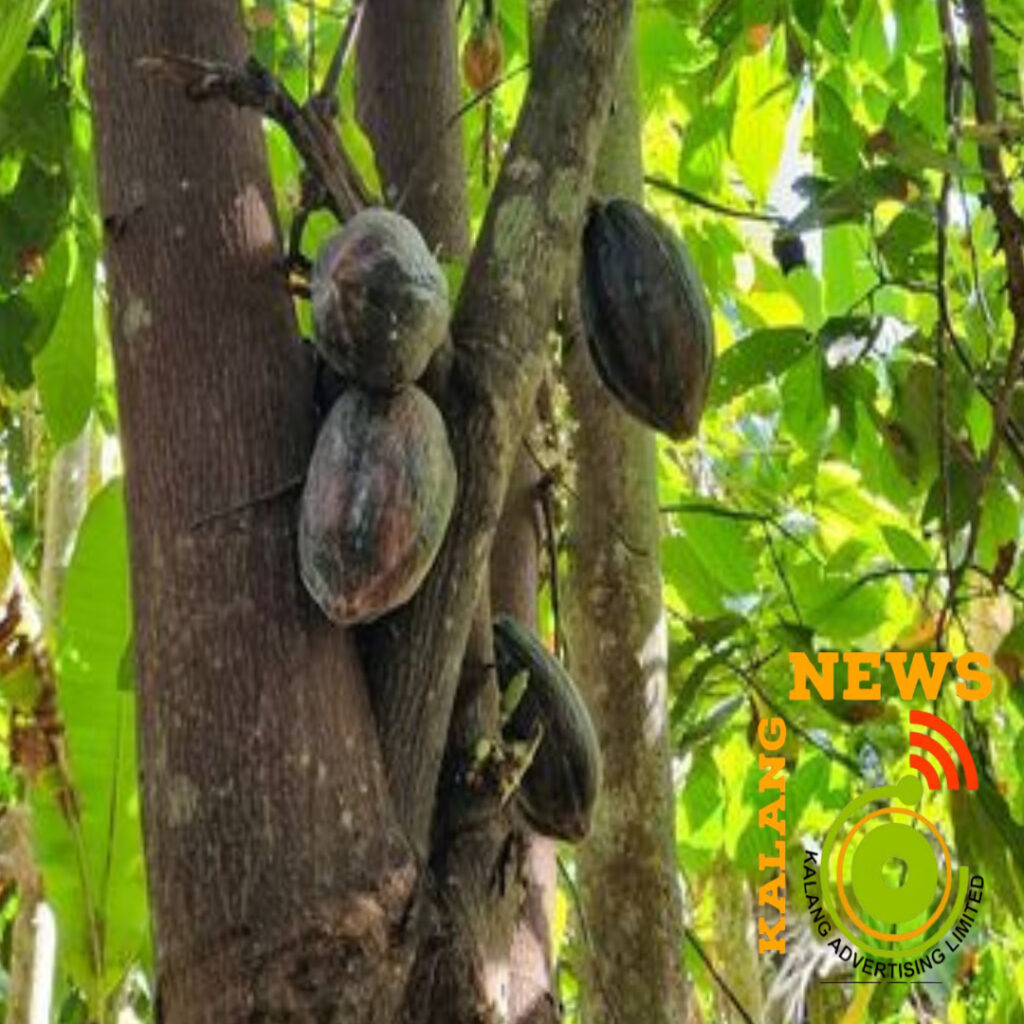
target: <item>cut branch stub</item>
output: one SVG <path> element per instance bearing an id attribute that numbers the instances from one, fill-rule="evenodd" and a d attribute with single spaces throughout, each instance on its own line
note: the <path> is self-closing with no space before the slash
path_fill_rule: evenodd
<path id="1" fill-rule="evenodd" d="M 527 673 L 525 689 L 517 698 L 503 726 L 504 739 L 516 743 L 538 743 L 517 795 L 517 803 L 531 826 L 543 835 L 575 842 L 583 839 L 589 830 L 592 810 L 600 788 L 601 760 L 599 743 L 589 711 L 565 668 L 528 629 L 509 616 L 499 616 L 494 623 L 495 654 L 500 688 L 507 694 L 514 680 Z"/>
<path id="2" fill-rule="evenodd" d="M 582 312 L 589 349 L 602 382 L 632 416 L 673 438 L 681 439 L 695 434 L 706 401 L 714 359 L 714 339 L 711 315 L 703 285 L 683 242 L 666 225 L 632 201 L 617 199 L 593 205 L 584 230 L 580 284 Z"/>
<path id="3" fill-rule="evenodd" d="M 256 110 L 281 126 L 304 161 L 308 170 L 322 186 L 322 203 L 343 220 L 372 202 L 372 196 L 341 143 L 334 126 L 330 111 L 317 95 L 306 105 L 299 104 L 276 78 L 253 57 L 242 66 L 172 54 L 137 59 L 136 66 L 144 72 L 160 75 L 183 86 L 188 97 L 196 102 L 223 98 L 237 107 Z"/>
<path id="4" fill-rule="evenodd" d="M 315 346 L 336 371 L 370 389 L 392 390 L 421 378 L 432 356 L 447 337 L 449 318 L 448 290 L 445 275 L 414 224 L 402 215 L 380 208 L 371 208 L 358 213 L 322 245 L 314 266 L 311 285 Z"/>
<path id="5" fill-rule="evenodd" d="M 412 385 L 391 396 L 371 395 L 355 387 L 344 392 L 334 405 L 318 437 L 302 498 L 299 531 L 299 559 L 302 578 L 310 594 L 328 617 L 342 626 L 372 621 L 408 601 L 422 583 L 439 550 L 455 502 L 456 473 L 443 419 L 433 402 L 419 389 Z"/>

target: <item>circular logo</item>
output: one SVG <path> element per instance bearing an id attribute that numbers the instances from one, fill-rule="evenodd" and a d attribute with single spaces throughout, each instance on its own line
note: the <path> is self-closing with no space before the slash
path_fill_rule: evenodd
<path id="1" fill-rule="evenodd" d="M 825 839 L 821 859 L 821 885 L 823 904 L 845 936 L 879 957 L 894 959 L 914 955 L 942 937 L 930 933 L 952 902 L 954 874 L 949 848 L 936 826 L 911 807 L 920 801 L 923 791 L 919 776 L 905 776 L 895 785 L 878 787 L 853 800 L 840 813 Z M 962 867 L 958 874 L 957 894 L 953 906 L 958 905 L 967 881 L 967 869 Z M 893 798 L 905 806 L 867 808 Z M 832 855 L 837 852 L 833 876 Z M 887 949 L 867 940 L 886 944 Z M 853 929 L 861 934 L 855 939 Z"/>

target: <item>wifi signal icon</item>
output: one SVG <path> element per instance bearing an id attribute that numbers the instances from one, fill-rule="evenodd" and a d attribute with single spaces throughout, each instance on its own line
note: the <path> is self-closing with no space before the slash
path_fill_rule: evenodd
<path id="1" fill-rule="evenodd" d="M 978 775 L 973 757 L 963 737 L 946 721 L 928 712 L 912 709 L 910 713 L 910 725 L 930 729 L 939 734 L 958 756 L 962 767 L 967 790 L 978 790 Z M 937 739 L 927 733 L 911 731 L 909 741 L 911 748 L 917 748 L 931 755 L 943 770 L 948 790 L 960 790 L 960 779 L 953 756 Z M 929 790 L 940 790 L 942 786 L 937 769 L 930 761 L 912 749 L 909 758 L 909 766 L 923 775 Z"/>

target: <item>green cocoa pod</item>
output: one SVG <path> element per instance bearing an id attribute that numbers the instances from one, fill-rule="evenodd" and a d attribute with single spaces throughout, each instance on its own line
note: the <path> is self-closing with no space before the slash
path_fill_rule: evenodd
<path id="1" fill-rule="evenodd" d="M 310 284 L 314 327 L 314 343 L 324 358 L 338 373 L 370 389 L 389 391 L 420 378 L 435 351 L 447 337 L 450 310 L 446 277 L 415 225 L 402 215 L 382 208 L 368 208 L 356 214 L 324 242 L 315 260 Z"/>
<path id="2" fill-rule="evenodd" d="M 635 203 L 617 198 L 605 204 L 593 204 L 584 228 L 580 280 L 580 296 L 585 332 L 593 362 L 605 386 L 631 414 L 648 425 L 678 440 L 695 434 L 708 394 L 714 357 L 713 325 L 706 293 L 684 243 L 666 225 Z"/>
<path id="3" fill-rule="evenodd" d="M 526 686 L 505 723 L 502 736 L 507 742 L 530 743 L 540 732 L 540 741 L 516 795 L 517 803 L 529 824 L 540 834 L 578 843 L 589 831 L 591 816 L 600 786 L 601 758 L 598 738 L 587 707 L 567 671 L 534 634 L 511 617 L 499 616 L 493 624 L 495 654 L 499 683 L 503 693 L 525 671 L 528 676 Z"/>
<path id="4" fill-rule="evenodd" d="M 442 416 L 428 396 L 413 385 L 391 395 L 376 395 L 351 387 L 338 398 L 322 427 L 311 460 L 301 502 L 298 545 L 301 576 L 309 593 L 329 618 L 343 626 L 372 621 L 406 602 L 420 586 L 439 551 L 455 501 L 456 471 Z"/>

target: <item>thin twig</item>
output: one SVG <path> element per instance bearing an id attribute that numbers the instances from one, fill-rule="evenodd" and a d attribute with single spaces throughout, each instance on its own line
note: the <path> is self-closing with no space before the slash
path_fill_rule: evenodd
<path id="1" fill-rule="evenodd" d="M 777 531 L 781 536 L 805 550 L 809 550 L 807 543 L 787 527 L 774 515 L 752 510 L 705 504 L 700 502 L 679 502 L 659 506 L 660 514 L 694 514 L 763 524 Z"/>
<path id="2" fill-rule="evenodd" d="M 955 604 L 959 581 L 953 559 L 952 540 L 951 487 L 949 469 L 948 390 L 947 348 L 952 331 L 946 280 L 948 244 L 948 208 L 953 175 L 947 170 L 943 175 L 937 214 L 937 298 L 940 314 L 935 337 L 937 427 L 938 464 L 941 508 L 941 529 L 947 586 L 946 599 L 936 621 L 934 642 L 938 651 L 944 648 L 946 622 Z M 949 0 L 937 0 L 938 15 L 943 42 L 945 73 L 944 96 L 945 123 L 948 137 L 947 153 L 955 164 L 958 156 L 957 146 L 960 99 L 960 77 L 957 73 L 958 60 L 952 13 Z"/>
<path id="3" fill-rule="evenodd" d="M 311 4 L 307 9 L 307 94 L 312 96 L 315 86 L 316 48 L 316 8 Z"/>
<path id="4" fill-rule="evenodd" d="M 422 174 L 432 165 L 434 158 L 450 132 L 465 116 L 480 104 L 489 100 L 493 94 L 513 79 L 529 71 L 531 67 L 530 62 L 526 62 L 504 74 L 490 85 L 476 93 L 458 108 L 447 120 L 436 138 L 423 152 L 409 173 L 406 182 L 393 207 L 399 211 L 403 209 L 410 193 Z"/>
<path id="5" fill-rule="evenodd" d="M 694 205 L 731 218 L 783 226 L 787 223 L 785 217 L 749 210 L 741 210 L 707 198 L 685 187 L 656 176 L 645 176 L 644 181 L 646 185 L 663 191 Z"/>
<path id="6" fill-rule="evenodd" d="M 799 624 L 803 625 L 803 619 L 791 585 L 773 541 L 770 528 L 771 523 L 762 523 L 763 534 L 776 574 L 782 584 L 790 605 Z"/>
<path id="7" fill-rule="evenodd" d="M 731 1003 L 745 1024 L 754 1024 L 753 1019 L 715 966 L 703 947 L 696 935 L 690 927 L 684 924 L 684 933 L 716 983 Z"/>
<path id="8" fill-rule="evenodd" d="M 840 596 L 838 600 L 844 600 L 861 588 L 872 583 L 899 576 L 925 576 L 930 578 L 935 575 L 936 570 L 929 568 L 915 568 L 904 566 L 887 566 L 867 572 L 850 583 Z"/>
<path id="9" fill-rule="evenodd" d="M 818 750 L 831 760 L 841 765 L 859 778 L 865 778 L 864 772 L 858 762 L 826 742 L 818 739 L 811 733 L 795 723 L 769 694 L 765 691 L 756 678 L 756 670 L 752 671 L 748 668 L 726 660 L 727 667 L 743 682 L 750 687 L 771 710 L 786 723 L 787 728 Z"/>
<path id="10" fill-rule="evenodd" d="M 558 566 L 557 535 L 554 523 L 552 489 L 556 481 L 551 474 L 538 481 L 537 489 L 544 525 L 545 543 L 549 565 L 550 600 L 554 629 L 554 635 L 556 654 L 561 660 L 566 661 L 567 649 L 562 623 Z"/>
<path id="11" fill-rule="evenodd" d="M 578 889 L 562 858 L 556 856 L 556 861 L 563 883 L 569 891 L 570 897 L 580 923 L 581 936 L 594 966 L 594 975 L 598 989 L 608 1011 L 615 1024 L 623 1024 L 616 1002 L 612 998 L 604 980 L 600 957 L 596 953 Z"/>
<path id="12" fill-rule="evenodd" d="M 1013 29 L 1000 17 L 996 15 L 990 15 L 989 19 L 993 25 L 1006 34 L 1009 38 L 1018 43 L 1022 41 L 1021 35 Z"/>
<path id="13" fill-rule="evenodd" d="M 979 159 L 985 175 L 985 194 L 995 219 L 997 232 L 1006 263 L 1008 300 L 1014 323 L 1014 332 L 1003 376 L 993 409 L 994 429 L 978 478 L 974 505 L 964 552 L 956 573 L 955 583 L 958 588 L 968 567 L 973 563 L 981 528 L 984 489 L 995 471 L 1000 448 L 1010 423 L 1012 393 L 1024 366 L 1024 223 L 1014 207 L 1009 183 L 1004 170 L 998 142 L 979 140 Z M 977 123 L 982 127 L 998 124 L 999 115 L 991 48 L 991 29 L 984 0 L 964 0 L 964 12 L 970 43 L 971 71 Z M 955 609 L 955 591 L 950 607 Z"/>
<path id="14" fill-rule="evenodd" d="M 304 484 L 306 473 L 301 473 L 261 493 L 223 508 L 203 515 L 192 521 L 189 528 L 192 532 L 214 521 L 225 518 L 259 505 L 268 503 L 297 491 Z"/>
<path id="15" fill-rule="evenodd" d="M 318 94 L 321 99 L 333 102 L 345 64 L 357 37 L 365 5 L 363 0 L 355 0 L 352 6 L 340 39 Z"/>

